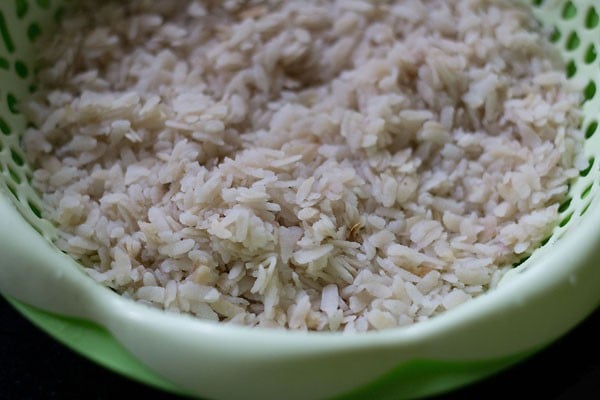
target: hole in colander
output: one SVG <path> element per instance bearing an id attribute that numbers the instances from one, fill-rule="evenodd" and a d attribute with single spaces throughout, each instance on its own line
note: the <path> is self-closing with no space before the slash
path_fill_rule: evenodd
<path id="1" fill-rule="evenodd" d="M 529 259 L 531 255 L 526 255 L 528 256 L 525 256 L 511 266 L 513 266 L 513 268 L 515 268 L 522 264 Z"/>
<path id="2" fill-rule="evenodd" d="M 19 166 L 23 166 L 24 164 L 24 160 L 22 156 L 16 151 L 13 149 L 11 149 L 11 157 L 15 163 L 16 164 Z"/>
<path id="3" fill-rule="evenodd" d="M 581 210 L 580 214 L 581 216 L 585 214 L 589 208 L 591 204 L 591 202 L 590 202 L 586 204 L 585 207 Z"/>
<path id="4" fill-rule="evenodd" d="M 562 213 L 568 209 L 573 199 L 569 198 L 559 206 L 558 211 L 560 213 Z"/>
<path id="5" fill-rule="evenodd" d="M 50 6 L 50 0 L 36 0 L 37 5 L 44 9 L 48 9 Z"/>
<path id="6" fill-rule="evenodd" d="M 16 6 L 16 14 L 19 19 L 21 19 L 27 14 L 28 8 L 28 4 L 27 0 L 15 0 Z"/>
<path id="7" fill-rule="evenodd" d="M 585 199 L 590 193 L 593 187 L 593 183 L 591 183 L 585 188 L 581 194 L 580 198 L 583 199 Z"/>
<path id="8" fill-rule="evenodd" d="M 549 38 L 550 41 L 554 43 L 558 42 L 561 38 L 562 35 L 560 30 L 556 27 L 555 27 Z"/>
<path id="9" fill-rule="evenodd" d="M 32 200 L 28 200 L 28 203 L 27 203 L 30 209 L 33 213 L 35 215 L 39 218 L 42 218 L 42 215 L 40 207 L 37 206 Z"/>
<path id="10" fill-rule="evenodd" d="M 584 170 L 580 171 L 580 176 L 584 177 L 588 175 L 592 168 L 595 158 L 593 157 L 589 159 L 589 163 L 587 167 Z"/>
<path id="11" fill-rule="evenodd" d="M 10 177 L 16 184 L 20 184 L 22 181 L 21 177 L 9 166 L 7 166 L 7 169 L 9 173 Z"/>
<path id="12" fill-rule="evenodd" d="M 33 42 L 41 35 L 41 29 L 38 23 L 34 22 L 32 22 L 28 27 L 27 32 L 27 36 L 30 41 Z"/>
<path id="13" fill-rule="evenodd" d="M 2 118 L 0 116 L 0 131 L 5 135 L 10 135 L 11 131 L 11 129 L 7 122 Z"/>
<path id="14" fill-rule="evenodd" d="M 562 16 L 565 19 L 572 19 L 577 13 L 577 9 L 570 0 L 565 5 L 563 9 Z"/>
<path id="15" fill-rule="evenodd" d="M 574 60 L 571 60 L 567 65 L 566 70 L 566 74 L 568 78 L 572 78 L 577 72 L 577 68 L 576 64 Z"/>
<path id="16" fill-rule="evenodd" d="M 600 19 L 594 7 L 593 6 L 588 10 L 585 21 L 585 25 L 588 29 L 592 29 L 599 25 Z"/>
<path id="17" fill-rule="evenodd" d="M 578 48 L 581 42 L 579 36 L 576 32 L 572 32 L 569 36 L 566 42 L 566 49 L 570 51 L 574 50 Z"/>
<path id="18" fill-rule="evenodd" d="M 26 64 L 21 61 L 16 61 L 15 64 L 15 70 L 18 76 L 24 79 L 28 77 L 29 73 L 28 69 L 26 65 Z"/>
<path id="19" fill-rule="evenodd" d="M 9 29 L 8 29 L 4 15 L 2 11 L 0 11 L 0 35 L 8 52 L 13 53 L 15 50 L 15 46 L 10 35 Z"/>
<path id="20" fill-rule="evenodd" d="M 9 70 L 10 66 L 10 65 L 9 61 L 5 58 L 4 57 L 0 57 L 0 69 Z"/>
<path id="21" fill-rule="evenodd" d="M 594 45 L 592 44 L 590 44 L 585 54 L 584 60 L 587 64 L 591 64 L 592 63 L 596 60 L 597 56 L 597 53 Z"/>
<path id="22" fill-rule="evenodd" d="M 559 224 L 559 227 L 563 227 L 568 224 L 570 220 L 572 217 L 573 213 L 571 213 L 564 218 L 563 218 Z"/>
<path id="23" fill-rule="evenodd" d="M 18 101 L 15 95 L 9 92 L 6 96 L 6 100 L 9 111 L 14 114 L 19 114 L 19 112 L 17 106 Z"/>
<path id="24" fill-rule="evenodd" d="M 59 7 L 55 12 L 53 18 L 54 18 L 54 22 L 58 24 L 62 18 L 65 12 L 65 8 L 63 7 Z"/>
<path id="25" fill-rule="evenodd" d="M 586 101 L 588 101 L 592 99 L 595 96 L 596 92 L 596 85 L 594 81 L 593 80 L 588 83 L 584 90 L 584 96 Z"/>
<path id="26" fill-rule="evenodd" d="M 7 183 L 6 182 L 6 186 L 9 192 L 13 195 L 15 199 L 19 200 L 19 195 L 18 197 L 17 191 L 11 184 Z"/>
<path id="27" fill-rule="evenodd" d="M 585 133 L 585 138 L 588 139 L 592 137 L 596 131 L 598 127 L 598 122 L 596 121 L 592 121 L 588 126 Z"/>

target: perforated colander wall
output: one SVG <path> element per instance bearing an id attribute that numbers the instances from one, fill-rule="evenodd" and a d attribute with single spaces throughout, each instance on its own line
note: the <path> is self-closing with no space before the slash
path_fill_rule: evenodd
<path id="1" fill-rule="evenodd" d="M 53 226 L 41 218 L 44 205 L 37 194 L 30 186 L 32 171 L 20 146 L 20 139 L 27 126 L 27 122 L 19 111 L 19 103 L 35 90 L 34 75 L 34 58 L 33 45 L 42 35 L 51 33 L 62 9 L 58 1 L 44 0 L 4 0 L 0 5 L 0 188 L 4 189 L 3 194 L 11 197 L 17 208 L 36 230 L 50 239 L 55 233 Z"/>
<path id="2" fill-rule="evenodd" d="M 583 86 L 582 121 L 581 128 L 585 137 L 584 151 L 589 165 L 581 171 L 578 179 L 571 184 L 569 199 L 560 206 L 560 221 L 552 236 L 523 267 L 527 266 L 531 260 L 536 259 L 551 250 L 551 244 L 561 237 L 580 221 L 597 197 L 600 169 L 600 133 L 598 133 L 598 119 L 600 108 L 600 94 L 598 90 L 600 83 L 600 58 L 597 53 L 600 49 L 600 4 L 592 0 L 567 1 L 563 0 L 531 0 L 530 3 L 537 18 L 550 33 L 550 39 L 562 54 L 566 67 L 565 73 L 569 79 L 576 79 Z"/>

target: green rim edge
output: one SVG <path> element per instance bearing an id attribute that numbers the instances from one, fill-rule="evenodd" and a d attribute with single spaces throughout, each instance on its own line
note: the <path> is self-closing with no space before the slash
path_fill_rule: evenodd
<path id="1" fill-rule="evenodd" d="M 361 400 L 367 398 L 375 398 L 379 400 L 396 400 L 400 398 L 419 398 L 443 393 L 469 384 L 494 374 L 532 355 L 539 349 L 535 349 L 524 353 L 491 360 L 462 361 L 414 360 L 396 367 L 374 381 L 345 394 L 335 397 L 335 400 Z M 52 314 L 30 306 L 6 296 L 7 301 L 20 313 L 36 326 L 67 347 L 84 357 L 114 372 L 161 390 L 184 396 L 190 396 L 184 391 L 153 372 L 134 357 L 116 341 L 107 330 L 91 322 Z"/>

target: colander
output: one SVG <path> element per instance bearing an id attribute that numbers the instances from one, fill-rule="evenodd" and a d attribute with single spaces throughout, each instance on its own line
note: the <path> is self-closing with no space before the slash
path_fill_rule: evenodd
<path id="1" fill-rule="evenodd" d="M 30 184 L 32 173 L 19 143 L 27 124 L 17 105 L 35 89 L 34 43 L 52 31 L 65 5 L 56 0 L 1 0 L 0 5 L 0 290 L 22 314 L 64 343 L 97 362 L 127 376 L 169 391 L 216 399 L 277 399 L 370 398 L 387 399 L 410 398 L 438 393 L 476 380 L 507 366 L 544 347 L 589 315 L 600 303 L 600 206 L 598 191 L 600 172 L 600 136 L 598 132 L 600 65 L 597 48 L 600 44 L 600 6 L 594 1 L 531 0 L 527 2 L 565 59 L 567 77 L 583 81 L 582 128 L 589 165 L 570 186 L 570 199 L 560 206 L 560 222 L 549 239 L 526 260 L 507 274 L 496 289 L 436 318 L 404 328 L 354 335 L 335 333 L 307 333 L 225 326 L 180 315 L 173 315 L 129 301 L 92 281 L 75 261 L 52 245 L 56 229 L 41 216 L 45 206 Z"/>

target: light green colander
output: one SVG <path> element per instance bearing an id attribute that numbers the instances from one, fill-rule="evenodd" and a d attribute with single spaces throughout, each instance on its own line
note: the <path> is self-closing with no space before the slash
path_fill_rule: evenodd
<path id="1" fill-rule="evenodd" d="M 600 100 L 596 85 L 600 84 L 600 7 L 594 0 L 529 0 L 539 21 L 552 32 L 551 39 L 564 55 L 567 76 L 584 81 L 583 128 L 588 166 L 570 188 L 570 199 L 560 207 L 561 222 L 547 242 L 527 260 L 508 274 L 497 289 L 431 320 L 404 328 L 358 335 L 331 333 L 304 333 L 225 326 L 161 312 L 126 300 L 89 279 L 76 262 L 50 244 L 56 232 L 50 223 L 40 218 L 44 205 L 30 185 L 31 170 L 20 147 L 20 137 L 28 124 L 19 112 L 19 102 L 35 89 L 33 43 L 51 33 L 63 7 L 58 0 L 0 0 L 0 292 L 34 323 L 74 349 L 105 366 L 130 377 L 167 390 L 218 399 L 279 399 L 365 398 L 394 399 L 434 394 L 478 379 L 519 360 L 555 340 L 592 312 L 600 303 L 600 203 L 598 199 L 600 146 L 598 123 Z"/>

